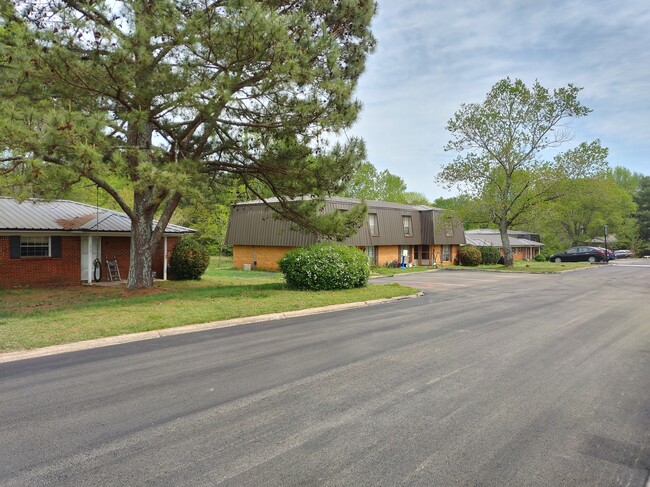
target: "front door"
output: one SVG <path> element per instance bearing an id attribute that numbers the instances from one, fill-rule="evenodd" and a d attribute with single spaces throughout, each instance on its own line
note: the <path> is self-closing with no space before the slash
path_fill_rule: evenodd
<path id="1" fill-rule="evenodd" d="M 90 237 L 81 237 L 81 281 L 88 281 L 88 266 L 89 260 L 88 256 L 89 242 Z M 96 259 L 101 259 L 100 249 L 101 247 L 101 237 L 91 237 L 92 242 L 91 247 L 90 265 L 91 267 L 91 279 L 94 279 L 94 273 L 93 264 Z"/>

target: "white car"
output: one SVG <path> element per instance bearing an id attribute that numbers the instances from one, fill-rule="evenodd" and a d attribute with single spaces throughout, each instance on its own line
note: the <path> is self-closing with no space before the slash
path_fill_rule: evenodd
<path id="1" fill-rule="evenodd" d="M 634 253 L 632 251 L 625 249 L 621 250 L 616 250 L 615 253 L 617 259 L 620 258 L 624 258 L 633 257 L 634 255 Z"/>

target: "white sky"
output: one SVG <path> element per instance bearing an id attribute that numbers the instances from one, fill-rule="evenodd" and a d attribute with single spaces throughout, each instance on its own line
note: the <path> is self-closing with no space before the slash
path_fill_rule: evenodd
<path id="1" fill-rule="evenodd" d="M 364 137 L 369 159 L 379 170 L 386 169 L 404 179 L 409 190 L 423 193 L 430 199 L 457 194 L 435 184 L 433 180 L 442 165 L 451 161 L 455 155 L 442 150 L 451 137 L 444 127 L 462 103 L 482 102 L 494 83 L 505 77 L 520 78 L 529 86 L 536 80 L 550 90 L 572 83 L 583 88 L 578 100 L 594 111 L 586 117 L 570 121 L 575 137 L 560 149 L 566 150 L 583 141 L 598 139 L 609 149 L 609 166 L 621 166 L 650 176 L 650 0 L 455 0 L 378 0 L 379 10 L 372 26 L 378 42 L 377 50 L 369 59 L 356 94 L 364 106 L 360 119 L 349 134 Z"/>

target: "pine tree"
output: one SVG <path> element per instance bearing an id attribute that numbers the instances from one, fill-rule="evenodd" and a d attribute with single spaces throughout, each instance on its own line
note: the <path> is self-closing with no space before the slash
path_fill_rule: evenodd
<path id="1" fill-rule="evenodd" d="M 167 224 L 182 198 L 189 199 L 204 180 L 233 173 L 256 195 L 262 186 L 281 201 L 275 210 L 312 232 L 340 236 L 351 233 L 363 210 L 333 220 L 318 216 L 321 196 L 339 192 L 364 156 L 363 141 L 353 138 L 343 145 L 326 142 L 355 121 L 361 106 L 352 95 L 368 54 L 375 46 L 369 25 L 376 9 L 374 1 L 322 0 L 131 0 L 82 2 L 70 0 L 25 0 L 14 11 L 2 10 L 3 43 L 0 47 L 0 148 L 1 168 L 39 194 L 70 185 L 81 179 L 93 182 L 112 197 L 132 220 L 131 253 L 128 287 L 132 289 L 151 286 L 151 260 Z M 110 181 L 128 180 L 133 196 L 126 199 Z M 312 197 L 298 204 L 291 201 L 305 195 Z"/>

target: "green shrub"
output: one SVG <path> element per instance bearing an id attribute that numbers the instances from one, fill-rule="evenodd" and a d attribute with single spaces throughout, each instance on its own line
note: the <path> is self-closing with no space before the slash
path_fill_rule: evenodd
<path id="1" fill-rule="evenodd" d="M 465 245 L 460 247 L 458 255 L 460 265 L 465 266 L 478 266 L 481 262 L 481 253 L 477 247 L 472 245 Z"/>
<path id="2" fill-rule="evenodd" d="M 205 247 L 196 237 L 190 236 L 183 236 L 171 252 L 169 263 L 172 278 L 178 280 L 198 280 L 208 267 L 210 259 L 209 255 Z"/>
<path id="3" fill-rule="evenodd" d="M 306 290 L 323 290 L 346 289 L 362 287 L 366 284 L 370 273 L 368 260 L 365 254 L 357 248 L 330 244 L 318 244 L 308 247 L 294 249 L 283 256 L 279 262 L 279 266 L 284 275 L 286 281 L 289 287 Z"/>
<path id="4" fill-rule="evenodd" d="M 538 253 L 540 254 L 535 255 L 534 260 L 538 262 L 544 262 L 549 259 L 542 253 Z"/>
<path id="5" fill-rule="evenodd" d="M 497 264 L 501 255 L 499 248 L 492 246 L 482 246 L 478 248 L 481 255 L 481 263 L 486 265 L 490 265 Z"/>

